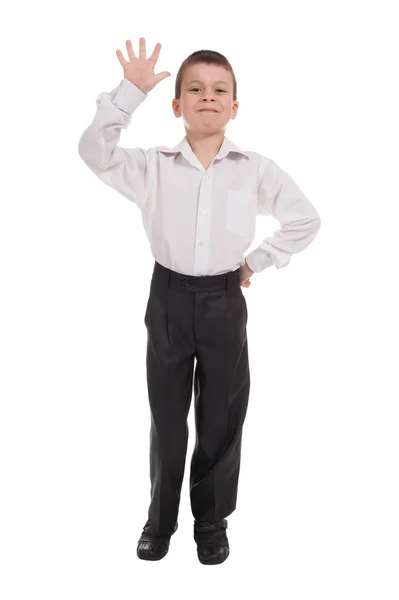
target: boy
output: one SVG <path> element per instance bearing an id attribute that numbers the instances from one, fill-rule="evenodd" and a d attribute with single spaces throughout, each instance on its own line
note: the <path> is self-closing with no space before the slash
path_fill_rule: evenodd
<path id="1" fill-rule="evenodd" d="M 162 44 L 157 44 L 150 58 L 146 58 L 145 40 L 141 37 L 139 57 L 135 57 L 130 40 L 126 41 L 128 62 L 117 49 L 117 56 L 124 70 L 124 79 L 116 89 L 97 97 L 97 112 L 92 123 L 83 133 L 79 142 L 79 154 L 90 169 L 105 183 L 139 206 L 155 262 L 144 320 L 147 330 L 147 382 L 151 414 L 150 447 L 151 500 L 147 520 L 137 546 L 138 558 L 157 561 L 167 555 L 171 536 L 176 530 L 188 437 L 187 417 L 189 412 L 194 377 L 196 440 L 190 471 L 190 497 L 198 559 L 203 564 L 219 564 L 229 556 L 226 518 L 236 507 L 243 422 L 246 414 L 250 387 L 247 336 L 247 305 L 240 286 L 250 287 L 250 277 L 272 265 L 279 268 L 289 265 L 291 255 L 305 249 L 315 237 L 320 227 L 320 216 L 292 179 L 273 161 L 254 152 L 244 152 L 224 136 L 227 123 L 237 115 L 237 85 L 231 65 L 223 55 L 212 51 L 196 51 L 182 63 L 177 76 L 172 106 L 175 116 L 183 119 L 186 136 L 174 149 L 160 146 L 146 150 L 139 148 L 126 149 L 118 146 L 121 130 L 130 124 L 133 113 L 157 83 L 170 76 L 169 72 L 153 74 Z M 257 214 L 272 215 L 282 227 L 245 258 L 243 254 L 253 241 Z"/>

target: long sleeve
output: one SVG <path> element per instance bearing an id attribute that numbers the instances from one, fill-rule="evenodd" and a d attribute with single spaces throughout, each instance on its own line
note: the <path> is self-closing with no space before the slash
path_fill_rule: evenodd
<path id="1" fill-rule="evenodd" d="M 119 86 L 108 93 L 104 92 L 99 94 L 96 100 L 97 110 L 92 123 L 81 135 L 78 145 L 78 153 L 90 170 L 106 184 L 111 187 L 143 209 L 145 201 L 145 183 L 147 168 L 146 151 L 141 148 L 123 148 L 118 146 L 122 128 L 126 130 L 132 119 L 132 114 L 148 96 L 128 80 L 124 78 Z"/>
<path id="2" fill-rule="evenodd" d="M 290 263 L 291 255 L 299 252 L 308 247 L 315 237 L 320 227 L 321 221 L 319 214 L 291 177 L 272 160 L 268 160 L 260 180 L 258 192 L 258 203 L 257 214 L 271 216 L 277 220 L 281 227 L 270 237 L 266 237 L 259 246 L 245 257 L 248 265 L 251 270 L 258 273 L 273 265 L 277 268 L 285 267 Z"/>

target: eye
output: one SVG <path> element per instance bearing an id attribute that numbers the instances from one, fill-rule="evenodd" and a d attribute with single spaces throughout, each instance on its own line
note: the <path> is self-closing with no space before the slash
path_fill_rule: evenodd
<path id="1" fill-rule="evenodd" d="M 198 87 L 194 87 L 196 88 L 192 88 L 188 91 L 193 91 L 199 89 Z M 220 88 L 216 89 L 222 91 L 220 92 L 224 92 L 226 91 Z"/>

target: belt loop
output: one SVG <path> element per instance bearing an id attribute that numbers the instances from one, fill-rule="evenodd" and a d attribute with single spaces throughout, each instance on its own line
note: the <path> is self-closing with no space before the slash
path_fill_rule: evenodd
<path id="1" fill-rule="evenodd" d="M 226 289 L 229 289 L 235 285 L 237 280 L 239 279 L 239 269 L 235 271 L 231 271 L 226 275 L 228 275 L 227 280 Z"/>
<path id="2" fill-rule="evenodd" d="M 231 273 L 231 285 L 232 287 L 236 285 L 238 280 L 239 280 L 239 269 L 237 269 L 237 270 Z"/>

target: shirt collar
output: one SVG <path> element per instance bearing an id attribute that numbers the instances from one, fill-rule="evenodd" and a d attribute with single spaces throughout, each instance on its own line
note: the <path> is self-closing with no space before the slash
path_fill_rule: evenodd
<path id="1" fill-rule="evenodd" d="M 182 153 L 183 156 L 188 159 L 192 158 L 194 154 L 188 141 L 187 136 L 183 136 L 185 137 L 172 149 L 165 146 L 161 146 L 157 148 L 157 151 L 170 154 Z M 230 151 L 231 152 L 239 153 L 250 159 L 250 154 L 242 150 L 237 146 L 228 138 L 224 137 L 222 144 L 215 158 L 216 159 L 221 159 L 228 155 Z"/>

